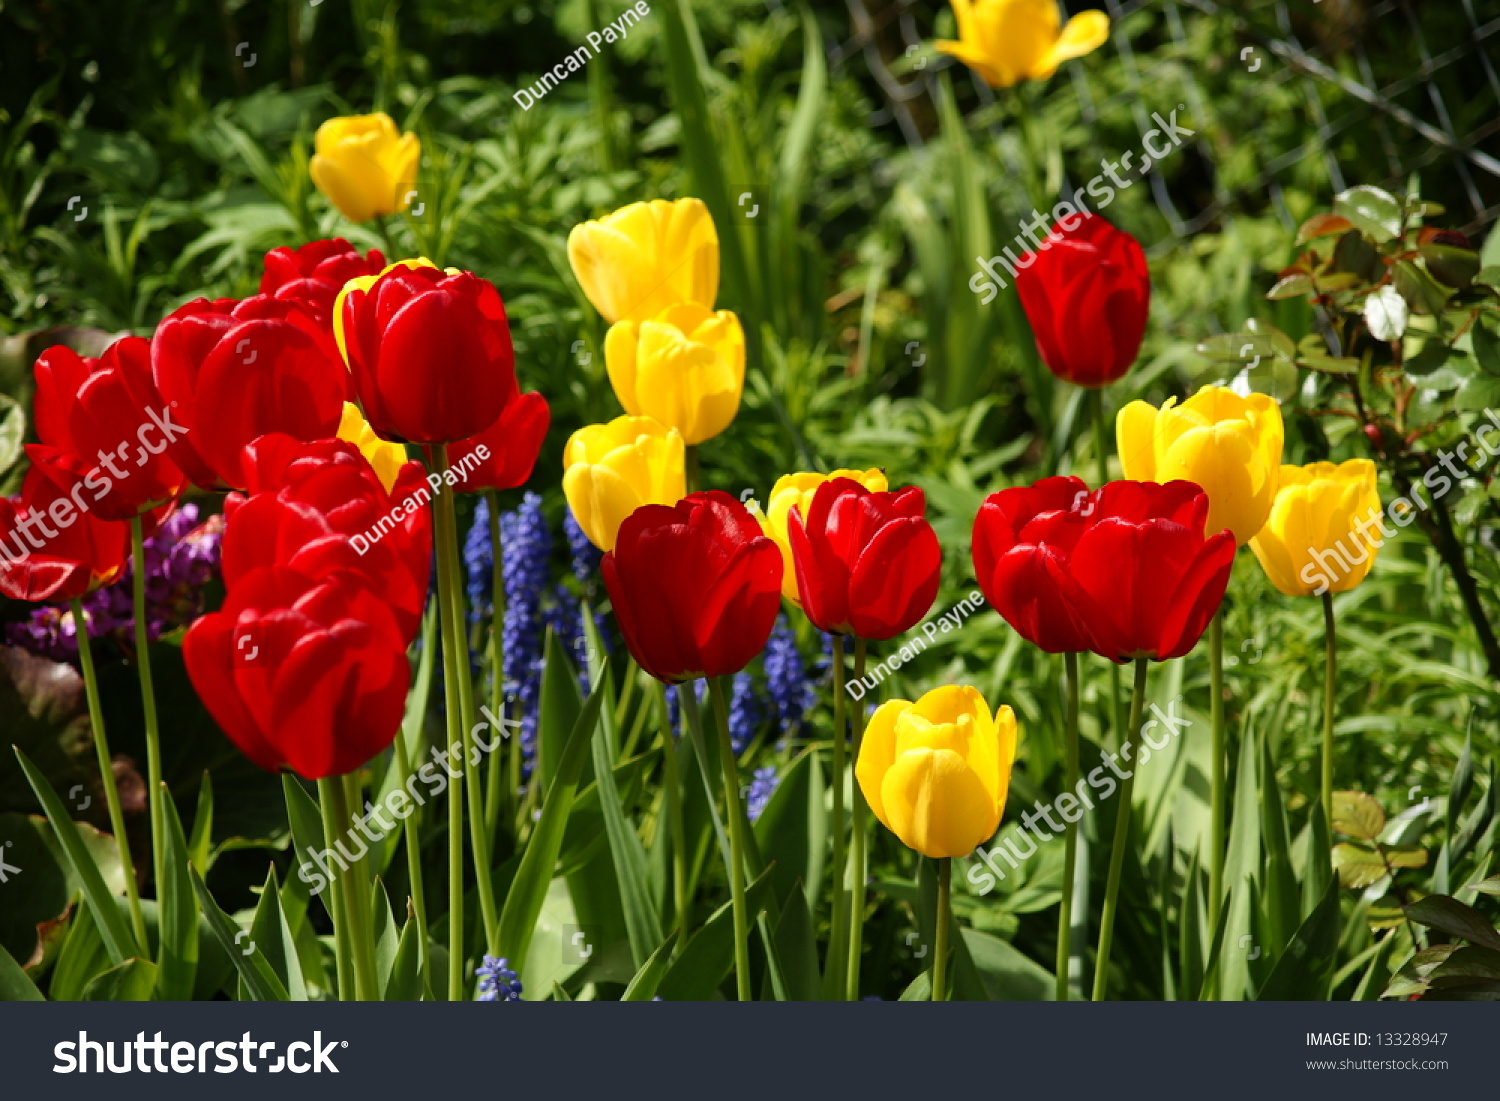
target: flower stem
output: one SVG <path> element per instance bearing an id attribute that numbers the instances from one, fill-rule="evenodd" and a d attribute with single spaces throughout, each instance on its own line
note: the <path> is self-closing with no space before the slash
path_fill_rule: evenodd
<path id="1" fill-rule="evenodd" d="M 833 700 L 832 801 L 830 826 L 833 848 L 833 858 L 831 871 L 832 901 L 830 940 L 825 968 L 825 989 L 837 997 L 845 991 L 844 972 L 847 961 L 848 914 L 844 889 L 845 871 L 844 788 L 845 758 L 845 682 L 844 637 L 835 633 L 832 637 L 833 659 Z"/>
<path id="2" fill-rule="evenodd" d="M 465 759 L 461 752 L 463 738 L 461 705 L 459 694 L 460 669 L 455 638 L 461 636 L 462 625 L 454 621 L 454 604 L 449 595 L 455 586 L 456 534 L 449 529 L 447 521 L 452 516 L 450 495 L 440 485 L 434 500 L 434 530 L 443 663 L 446 724 L 447 731 L 444 752 L 451 754 L 448 767 L 451 781 L 448 791 L 448 868 L 449 892 L 448 1000 L 463 1000 L 465 969 L 464 911 L 464 783 Z M 447 470 L 446 445 L 428 447 L 429 464 L 437 471 Z"/>
<path id="3" fill-rule="evenodd" d="M 696 444 L 685 447 L 685 487 L 688 494 L 697 492 L 700 485 L 700 473 L 698 451 Z"/>
<path id="4" fill-rule="evenodd" d="M 331 881 L 327 888 L 328 894 L 325 900 L 334 926 L 336 974 L 339 1000 L 349 1001 L 355 998 L 355 970 L 350 936 L 349 917 L 346 905 L 348 871 L 343 870 L 335 874 L 330 866 L 329 873 Z M 343 830 L 336 815 L 336 807 L 339 797 L 334 791 L 341 793 L 341 782 L 337 777 L 320 779 L 317 783 L 325 847 L 331 852 Z"/>
<path id="5" fill-rule="evenodd" d="M 1094 447 L 1097 467 L 1098 488 L 1102 488 L 1109 480 L 1106 424 L 1103 393 L 1102 389 L 1090 390 L 1090 403 L 1093 416 Z M 1111 698 L 1111 719 L 1115 730 L 1121 730 L 1123 726 L 1121 673 L 1118 663 L 1110 662 Z"/>
<path id="6" fill-rule="evenodd" d="M 681 786 L 676 750 L 671 724 L 665 684 L 652 678 L 657 688 L 657 700 L 660 710 L 664 768 L 665 795 L 672 853 L 672 878 L 677 927 L 677 944 L 673 955 L 680 955 L 686 946 L 690 920 L 687 886 L 686 837 Z"/>
<path id="7" fill-rule="evenodd" d="M 852 787 L 852 835 L 851 846 L 849 946 L 846 981 L 847 1000 L 858 1001 L 864 915 L 867 850 L 867 804 L 856 782 Z M 853 732 L 851 760 L 857 766 L 865 725 L 863 706 L 857 702 L 851 707 Z M 864 677 L 866 660 L 866 641 L 861 638 L 855 642 L 854 674 L 857 679 Z"/>
<path id="8" fill-rule="evenodd" d="M 409 890 L 418 939 L 419 968 L 425 988 L 430 982 L 430 956 L 427 935 L 427 923 L 420 839 L 421 804 L 416 804 L 404 823 L 404 833 L 408 870 Z M 394 744 L 396 769 L 406 785 L 413 774 L 405 747 L 404 734 L 398 734 Z"/>
<path id="9" fill-rule="evenodd" d="M 355 999 L 362 1001 L 379 1000 L 380 993 L 376 976 L 371 901 L 371 885 L 368 873 L 368 848 L 361 844 L 365 851 L 339 880 L 346 885 L 345 912 L 348 916 L 349 938 L 354 969 Z M 333 800 L 333 815 L 339 829 L 351 838 L 351 850 L 354 830 L 351 808 L 360 806 L 361 788 L 357 772 L 334 778 L 329 784 L 328 790 Z"/>
<path id="10" fill-rule="evenodd" d="M 950 887 L 951 879 L 951 858 L 946 857 L 937 859 L 937 894 L 934 954 L 931 972 L 931 1001 L 946 1001 L 946 968 L 951 917 Z"/>
<path id="11" fill-rule="evenodd" d="M 146 571 L 142 517 L 138 515 L 131 520 L 134 632 L 144 717 L 148 772 L 148 793 L 154 881 L 158 895 L 165 878 L 165 842 L 161 751 L 158 719 L 149 652 L 149 635 L 145 597 L 145 577 Z"/>
<path id="12" fill-rule="evenodd" d="M 745 893 L 744 840 L 744 815 L 741 809 L 736 766 L 729 726 L 728 715 L 721 678 L 709 678 L 709 685 L 717 718 L 720 741 L 719 747 L 725 790 L 726 810 L 729 826 L 731 857 L 730 875 L 735 946 L 735 965 L 738 999 L 743 1002 L 752 1000 L 748 939 L 749 919 Z"/>
<path id="13" fill-rule="evenodd" d="M 1209 636 L 1211 739 L 1211 829 L 1210 838 L 1209 929 L 1216 927 L 1222 903 L 1226 837 L 1226 740 L 1223 707 L 1223 615 L 1222 609 L 1211 619 Z"/>
<path id="14" fill-rule="evenodd" d="M 1134 766 L 1122 776 L 1117 797 L 1119 802 L 1102 914 L 1094 977 L 1092 1001 L 1104 1000 L 1107 986 L 1110 951 L 1115 917 L 1131 818 L 1134 777 L 1139 766 Z M 1136 658 L 1129 727 L 1122 737 L 1122 748 L 1130 742 L 1131 734 L 1139 728 L 1143 708 L 1148 658 Z"/>
<path id="15" fill-rule="evenodd" d="M 1337 671 L 1335 622 L 1332 592 L 1325 592 L 1322 597 L 1324 609 L 1325 629 L 1325 683 L 1322 748 L 1321 793 L 1325 822 L 1332 823 L 1333 759 L 1333 738 L 1336 696 L 1336 679 Z"/>
<path id="16" fill-rule="evenodd" d="M 116 840 L 122 872 L 125 879 L 133 929 L 142 955 L 149 954 L 149 943 L 140 904 L 139 891 L 110 753 L 85 614 L 81 600 L 75 599 L 72 603 L 72 611 L 94 742 L 112 829 Z"/>
<path id="17" fill-rule="evenodd" d="M 1065 858 L 1062 895 L 1060 906 L 1056 960 L 1056 1001 L 1069 1001 L 1069 976 L 1075 871 L 1080 823 L 1067 824 L 1065 836 Z M 1067 700 L 1064 744 L 1065 758 L 1065 791 L 1075 792 L 1079 784 L 1080 754 L 1078 722 L 1079 706 L 1079 665 L 1077 653 L 1068 652 L 1064 654 Z"/>
<path id="18" fill-rule="evenodd" d="M 506 608 L 504 578 L 502 536 L 497 492 L 488 489 L 483 495 L 487 508 L 492 557 L 491 689 L 491 708 L 495 715 L 505 718 L 504 683 L 504 623 Z M 490 781 L 485 813 L 488 836 L 493 838 L 502 808 L 513 813 L 516 796 L 521 780 L 518 774 L 501 781 L 502 754 L 493 753 L 490 762 Z"/>
<path id="19" fill-rule="evenodd" d="M 394 263 L 401 257 L 396 247 L 385 215 L 375 215 L 375 221 L 385 248 L 385 258 L 388 265 Z"/>

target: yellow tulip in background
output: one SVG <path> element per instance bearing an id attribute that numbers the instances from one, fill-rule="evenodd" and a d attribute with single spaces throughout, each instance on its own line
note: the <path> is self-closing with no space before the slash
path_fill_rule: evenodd
<path id="1" fill-rule="evenodd" d="M 907 846 L 931 858 L 963 857 L 995 834 L 1003 810 L 1016 751 L 1017 727 L 1013 709 L 1003 704 L 993 716 L 981 693 L 969 686 L 945 686 L 930 691 L 915 702 L 892 699 L 877 709 L 869 720 L 856 765 L 856 778 L 873 814 Z"/>
<path id="2" fill-rule="evenodd" d="M 1158 409 L 1141 400 L 1129 403 L 1117 416 L 1117 446 L 1125 479 L 1163 483 L 1179 479 L 1199 484 L 1211 501 L 1205 531 L 1207 535 L 1229 528 L 1242 546 L 1260 531 L 1270 513 L 1278 485 L 1283 442 L 1283 425 L 1279 405 L 1270 397 L 1256 392 L 1244 397 L 1227 388 L 1207 386 L 1179 406 L 1170 398 Z"/>
<path id="3" fill-rule="evenodd" d="M 604 552 L 613 550 L 619 526 L 635 509 L 645 504 L 676 504 L 685 494 L 685 447 L 681 434 L 649 417 L 624 415 L 604 424 L 588 425 L 574 433 L 565 447 L 563 491 L 577 523 L 591 541 Z"/>
<path id="4" fill-rule="evenodd" d="M 391 117 L 383 112 L 368 115 L 335 117 L 324 122 L 315 133 L 315 152 L 310 164 L 310 174 L 315 185 L 346 218 L 357 223 L 406 209 L 410 205 L 408 195 L 414 190 L 421 150 L 418 138 L 410 132 L 401 135 Z"/>
<path id="5" fill-rule="evenodd" d="M 1006 88 L 1026 80 L 1050 78 L 1061 62 L 1088 54 L 1109 39 L 1109 17 L 1104 13 L 1093 9 L 1076 14 L 1063 27 L 1056 0 L 951 0 L 960 40 L 938 40 L 933 47 L 958 59 L 981 76 L 993 88 Z"/>
<path id="6" fill-rule="evenodd" d="M 775 542 L 781 551 L 784 566 L 782 588 L 783 595 L 795 605 L 801 605 L 788 531 L 790 510 L 798 505 L 805 519 L 816 489 L 833 478 L 846 478 L 857 482 L 872 492 L 884 492 L 889 489 L 885 473 L 879 468 L 864 470 L 839 469 L 825 475 L 817 472 L 800 472 L 781 476 L 773 486 L 761 524 L 765 534 Z"/>
<path id="7" fill-rule="evenodd" d="M 693 197 L 674 201 L 660 200 L 632 203 L 596 221 L 587 221 L 572 228 L 566 246 L 570 264 L 587 298 L 610 324 L 624 320 L 645 321 L 680 303 L 691 303 L 711 311 L 717 294 L 719 278 L 719 242 L 711 215 L 703 202 Z"/>
<path id="8" fill-rule="evenodd" d="M 338 438 L 355 444 L 370 464 L 388 493 L 392 490 L 399 471 L 408 459 L 403 445 L 387 441 L 378 436 L 362 415 L 358 406 L 350 402 L 345 402 L 341 421 L 336 434 Z"/>
<path id="9" fill-rule="evenodd" d="M 649 416 L 680 433 L 686 445 L 694 446 L 723 432 L 733 420 L 739 408 L 745 377 L 745 342 L 738 316 L 727 310 L 713 312 L 692 302 L 671 306 L 651 320 L 639 322 L 627 319 L 613 325 L 607 335 L 604 348 L 608 374 L 617 397 L 628 414 Z"/>
<path id="10" fill-rule="evenodd" d="M 1273 584 L 1285 595 L 1320 595 L 1324 591 L 1337 593 L 1352 590 L 1368 575 L 1383 540 L 1368 530 L 1379 519 L 1380 509 L 1375 465 L 1368 459 L 1352 459 L 1338 465 L 1326 462 L 1280 467 L 1280 485 L 1269 519 L 1249 545 Z"/>

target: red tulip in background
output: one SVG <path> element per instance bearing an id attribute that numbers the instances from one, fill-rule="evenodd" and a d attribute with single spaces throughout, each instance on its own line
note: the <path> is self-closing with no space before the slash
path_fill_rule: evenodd
<path id="1" fill-rule="evenodd" d="M 1028 255 L 1034 262 L 1016 273 L 1016 288 L 1034 333 L 1039 353 L 1049 370 L 1059 378 L 1083 387 L 1100 388 L 1122 377 L 1137 358 L 1149 311 L 1150 283 L 1144 255 L 1138 241 L 1097 215 L 1084 213 L 1072 231 L 1056 224 L 1038 251 Z"/>
<path id="2" fill-rule="evenodd" d="M 530 392 L 512 397 L 499 418 L 488 430 L 473 438 L 453 445 L 449 453 L 450 468 L 467 470 L 466 476 L 455 488 L 461 492 L 499 491 L 521 486 L 529 479 L 550 423 L 550 408 L 541 393 Z M 490 458 L 480 460 L 476 452 L 480 444 L 486 447 Z"/>
<path id="3" fill-rule="evenodd" d="M 604 556 L 600 570 L 628 648 L 642 668 L 667 684 L 740 672 L 765 646 L 779 610 L 782 564 L 780 552 L 745 506 L 721 490 L 690 494 L 675 506 L 646 505 L 637 509 L 621 523 L 614 550 Z"/>
<path id="4" fill-rule="evenodd" d="M 1164 484 L 1115 480 L 1092 494 L 1078 478 L 1057 477 L 990 495 L 975 520 L 972 551 L 976 575 L 987 600 L 1022 636 L 1050 653 L 1089 649 L 1119 663 L 1141 656 L 1165 661 L 1192 650 L 1218 608 L 1226 589 L 1236 547 L 1233 534 L 1226 531 L 1203 537 L 1209 499 L 1198 485 L 1178 480 Z"/>
<path id="5" fill-rule="evenodd" d="M 345 295 L 335 324 L 363 415 L 380 436 L 399 442 L 446 444 L 476 437 L 495 424 L 516 389 L 513 345 L 503 302 L 492 284 L 468 272 L 450 274 L 431 266 L 396 264 L 368 285 L 353 284 Z"/>
<path id="6" fill-rule="evenodd" d="M 349 280 L 357 277 L 378 275 L 387 264 L 380 250 L 372 249 L 363 256 L 343 238 L 311 241 L 297 249 L 281 246 L 266 253 L 259 293 L 300 306 L 331 334 L 332 315 L 338 293 Z"/>
<path id="7" fill-rule="evenodd" d="M 316 578 L 291 567 L 259 567 L 236 579 L 221 610 L 196 620 L 184 639 L 183 654 L 189 675 L 213 718 L 233 742 L 260 767 L 274 771 L 289 769 L 310 781 L 351 772 L 388 747 L 400 729 L 409 679 L 406 644 L 386 601 L 354 572 L 339 569 Z"/>
<path id="8" fill-rule="evenodd" d="M 247 482 L 240 463 L 244 446 L 262 434 L 281 431 L 303 441 L 335 436 L 348 392 L 348 378 L 331 334 L 295 303 L 258 295 L 239 301 L 198 299 L 179 308 L 161 322 L 152 341 L 151 360 L 156 387 L 189 432 L 174 454 L 196 483 L 204 488 L 243 488 Z"/>
<path id="9" fill-rule="evenodd" d="M 50 347 L 36 360 L 34 416 L 40 443 L 27 446 L 28 458 L 58 487 L 71 496 L 76 506 L 102 520 L 130 520 L 141 515 L 157 513 L 144 525 L 149 532 L 171 509 L 187 483 L 184 474 L 167 454 L 174 443 L 182 440 L 185 427 L 174 409 L 157 392 L 152 382 L 149 341 L 130 335 L 111 344 L 97 360 L 81 357 L 65 346 Z"/>
<path id="10" fill-rule="evenodd" d="M 128 552 L 129 532 L 127 524 L 99 519 L 90 512 L 79 512 L 68 496 L 39 469 L 33 468 L 26 476 L 19 498 L 0 498 L 0 596 L 27 601 L 70 601 L 111 583 L 122 573 Z"/>
<path id="11" fill-rule="evenodd" d="M 234 594 L 245 578 L 261 568 L 283 565 L 315 578 L 343 569 L 357 576 L 390 607 L 404 645 L 416 637 L 427 595 L 432 545 L 431 510 L 425 503 L 409 511 L 403 505 L 427 484 L 422 464 L 410 461 L 402 467 L 389 494 L 359 449 L 346 441 L 326 438 L 306 444 L 279 433 L 262 437 L 244 449 L 249 497 L 233 492 L 225 500 L 225 528 L 222 545 L 222 572 L 226 587 Z"/>
<path id="12" fill-rule="evenodd" d="M 939 589 L 941 552 L 936 535 L 924 517 L 925 496 L 916 486 L 890 492 L 873 492 L 851 479 L 835 478 L 818 487 L 805 519 L 797 505 L 790 512 L 788 531 L 804 612 L 820 630 L 871 640 L 887 640 L 914 627 L 930 609 Z"/>

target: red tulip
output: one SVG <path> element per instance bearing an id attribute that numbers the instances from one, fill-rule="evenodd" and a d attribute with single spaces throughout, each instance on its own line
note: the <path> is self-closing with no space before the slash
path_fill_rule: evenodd
<path id="1" fill-rule="evenodd" d="M 1033 330 L 1040 356 L 1054 376 L 1080 386 L 1098 389 L 1118 379 L 1128 371 L 1139 351 L 1149 311 L 1150 283 L 1144 254 L 1137 240 L 1096 215 L 1084 213 L 1072 231 L 1056 224 L 1038 250 L 1017 263 L 1016 288 Z M 1021 267 L 1027 257 L 1034 263 Z"/>
<path id="2" fill-rule="evenodd" d="M 266 253 L 259 293 L 303 308 L 331 334 L 332 314 L 338 293 L 351 278 L 378 275 L 387 264 L 380 250 L 372 249 L 363 256 L 342 237 L 310 242 L 296 249 L 281 246 Z"/>
<path id="3" fill-rule="evenodd" d="M 353 771 L 389 746 L 400 729 L 409 679 L 406 645 L 386 602 L 353 573 L 337 569 L 316 579 L 296 569 L 276 566 L 256 569 L 238 579 L 229 591 L 222 609 L 196 620 L 184 639 L 183 653 L 188 673 L 204 704 L 228 737 L 258 766 L 273 771 L 288 769 L 311 781 Z"/>
<path id="4" fill-rule="evenodd" d="M 112 583 L 123 570 L 129 547 L 129 529 L 124 523 L 102 520 L 88 511 L 83 511 L 38 468 L 28 471 L 19 498 L 0 498 L 0 594 L 15 600 L 66 602 Z"/>
<path id="5" fill-rule="evenodd" d="M 720 490 L 690 494 L 675 506 L 645 505 L 635 510 L 620 526 L 614 550 L 604 556 L 600 568 L 628 649 L 644 670 L 666 683 L 677 683 L 698 677 L 727 675 L 742 670 L 765 646 L 779 609 L 782 566 L 780 552 L 742 503 Z"/>
<path id="6" fill-rule="evenodd" d="M 1223 599 L 1236 547 L 1232 532 L 1203 537 L 1209 498 L 1196 483 L 1115 481 L 1092 493 L 1076 478 L 1048 478 L 1032 486 L 1001 491 L 987 499 L 975 521 L 973 555 L 976 573 L 985 597 L 1020 634 L 1049 652 L 1088 649 L 1121 663 L 1141 656 L 1165 661 L 1192 650 Z"/>
<path id="7" fill-rule="evenodd" d="M 106 520 L 125 520 L 173 506 L 187 483 L 184 475 L 167 453 L 173 444 L 182 441 L 186 428 L 174 407 L 154 389 L 150 367 L 150 342 L 130 335 L 115 342 L 96 360 L 84 358 L 62 345 L 48 349 L 36 360 L 34 414 L 41 443 L 27 446 L 28 455 L 62 491 L 74 496 L 75 504 Z"/>
<path id="8" fill-rule="evenodd" d="M 550 423 L 550 409 L 544 397 L 537 392 L 528 392 L 509 401 L 499 419 L 482 434 L 452 446 L 449 455 L 450 467 L 467 472 L 455 489 L 462 492 L 511 489 L 522 485 L 529 479 Z M 489 457 L 483 458 L 477 448 L 483 445 Z"/>
<path id="9" fill-rule="evenodd" d="M 336 326 L 357 397 L 367 420 L 380 436 L 400 442 L 445 444 L 476 437 L 495 424 L 516 389 L 513 347 L 504 305 L 492 284 L 466 271 L 450 275 L 434 267 L 395 265 L 367 286 L 356 283 L 346 291 Z"/>
<path id="10" fill-rule="evenodd" d="M 928 611 L 937 595 L 942 554 L 935 533 L 924 517 L 925 496 L 916 486 L 893 492 L 872 492 L 853 480 L 835 477 L 818 488 L 804 518 L 799 504 L 789 514 L 788 532 L 803 607 L 810 620 L 823 631 L 883 641 L 911 629 Z"/>
<path id="11" fill-rule="evenodd" d="M 259 295 L 241 301 L 196 299 L 161 321 L 152 344 L 152 366 L 157 389 L 173 406 L 191 438 L 179 442 L 178 458 L 197 484 L 205 488 L 244 487 L 246 478 L 239 464 L 243 447 L 262 434 L 281 431 L 304 441 L 336 435 L 348 389 L 348 378 L 331 335 L 295 304 Z"/>
<path id="12" fill-rule="evenodd" d="M 286 566 L 316 578 L 341 569 L 358 576 L 390 606 L 405 644 L 417 634 L 427 595 L 432 543 L 431 512 L 427 505 L 425 473 L 420 463 L 408 462 L 401 469 L 390 493 L 354 444 L 331 438 L 304 444 L 280 433 L 262 437 L 244 449 L 249 497 L 232 492 L 225 501 L 226 524 L 222 546 L 222 571 L 225 585 L 233 592 L 247 575 L 265 567 Z M 414 499 L 420 503 L 408 510 L 405 503 Z"/>

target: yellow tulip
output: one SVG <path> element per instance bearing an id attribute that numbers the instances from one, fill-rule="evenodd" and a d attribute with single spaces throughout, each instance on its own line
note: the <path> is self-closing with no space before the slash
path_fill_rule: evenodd
<path id="1" fill-rule="evenodd" d="M 326 121 L 317 129 L 310 173 L 314 184 L 346 218 L 356 223 L 407 209 L 414 188 L 421 149 L 419 139 L 412 133 L 400 134 L 390 116 L 382 112 L 369 115 L 335 117 Z"/>
<path id="2" fill-rule="evenodd" d="M 690 447 L 718 435 L 730 425 L 738 410 L 744 385 L 745 349 L 743 332 L 737 315 L 727 310 L 712 312 L 695 304 L 685 303 L 670 307 L 649 321 L 623 320 L 610 327 L 604 345 L 607 371 L 617 397 L 629 415 L 647 415 L 678 431 Z"/>
<path id="3" fill-rule="evenodd" d="M 993 88 L 1006 88 L 1026 80 L 1050 78 L 1061 62 L 1088 54 L 1108 40 L 1109 17 L 1097 9 L 1078 13 L 1062 27 L 1057 0 L 951 0 L 958 27 L 959 41 L 938 40 L 933 47 L 958 59 L 981 76 Z"/>
<path id="4" fill-rule="evenodd" d="M 931 858 L 963 857 L 996 833 L 1004 807 L 1017 745 L 1017 725 L 1012 708 L 1003 704 L 993 718 L 984 697 L 972 686 L 946 686 L 929 691 L 917 701 L 891 700 L 874 711 L 865 733 L 855 771 L 861 789 L 874 815 L 909 847 Z"/>
<path id="5" fill-rule="evenodd" d="M 685 447 L 681 434 L 649 417 L 624 415 L 604 424 L 588 425 L 574 433 L 565 447 L 563 491 L 579 527 L 595 545 L 605 552 L 612 551 L 621 522 L 640 506 L 647 504 L 676 504 L 685 494 Z"/>
<path id="6" fill-rule="evenodd" d="M 1280 485 L 1269 519 L 1249 545 L 1273 584 L 1286 595 L 1314 595 L 1352 590 L 1367 576 L 1385 539 L 1368 531 L 1378 524 L 1387 538 L 1394 533 L 1384 526 L 1377 488 L 1376 468 L 1369 459 L 1352 459 L 1338 465 L 1326 462 L 1280 467 Z"/>
<path id="7" fill-rule="evenodd" d="M 408 461 L 404 446 L 381 439 L 365 419 L 357 405 L 345 401 L 341 422 L 336 434 L 339 439 L 354 443 L 369 462 L 387 492 L 391 492 L 401 467 Z"/>
<path id="8" fill-rule="evenodd" d="M 1121 409 L 1117 418 L 1117 444 L 1125 479 L 1163 483 L 1178 479 L 1196 483 L 1206 491 L 1210 504 L 1205 531 L 1211 535 L 1228 528 L 1242 546 L 1260 531 L 1270 513 L 1278 486 L 1283 440 L 1283 425 L 1279 406 L 1272 398 L 1256 392 L 1244 397 L 1227 388 L 1207 386 L 1179 406 L 1170 398 L 1159 409 L 1138 400 Z"/>
<path id="9" fill-rule="evenodd" d="M 623 320 L 646 321 L 671 306 L 688 302 L 712 310 L 719 282 L 719 242 L 713 221 L 703 201 L 692 197 L 674 201 L 660 200 L 632 203 L 596 221 L 587 221 L 572 228 L 567 244 L 569 262 L 587 298 L 610 324 Z"/>
<path id="10" fill-rule="evenodd" d="M 885 473 L 878 467 L 862 471 L 841 468 L 827 475 L 815 472 L 800 472 L 781 476 L 773 486 L 761 524 L 765 534 L 775 542 L 780 549 L 784 563 L 782 594 L 800 609 L 801 604 L 788 531 L 790 510 L 798 505 L 802 516 L 806 517 L 814 495 L 821 485 L 834 478 L 846 478 L 857 482 L 872 492 L 885 492 L 889 488 Z"/>

